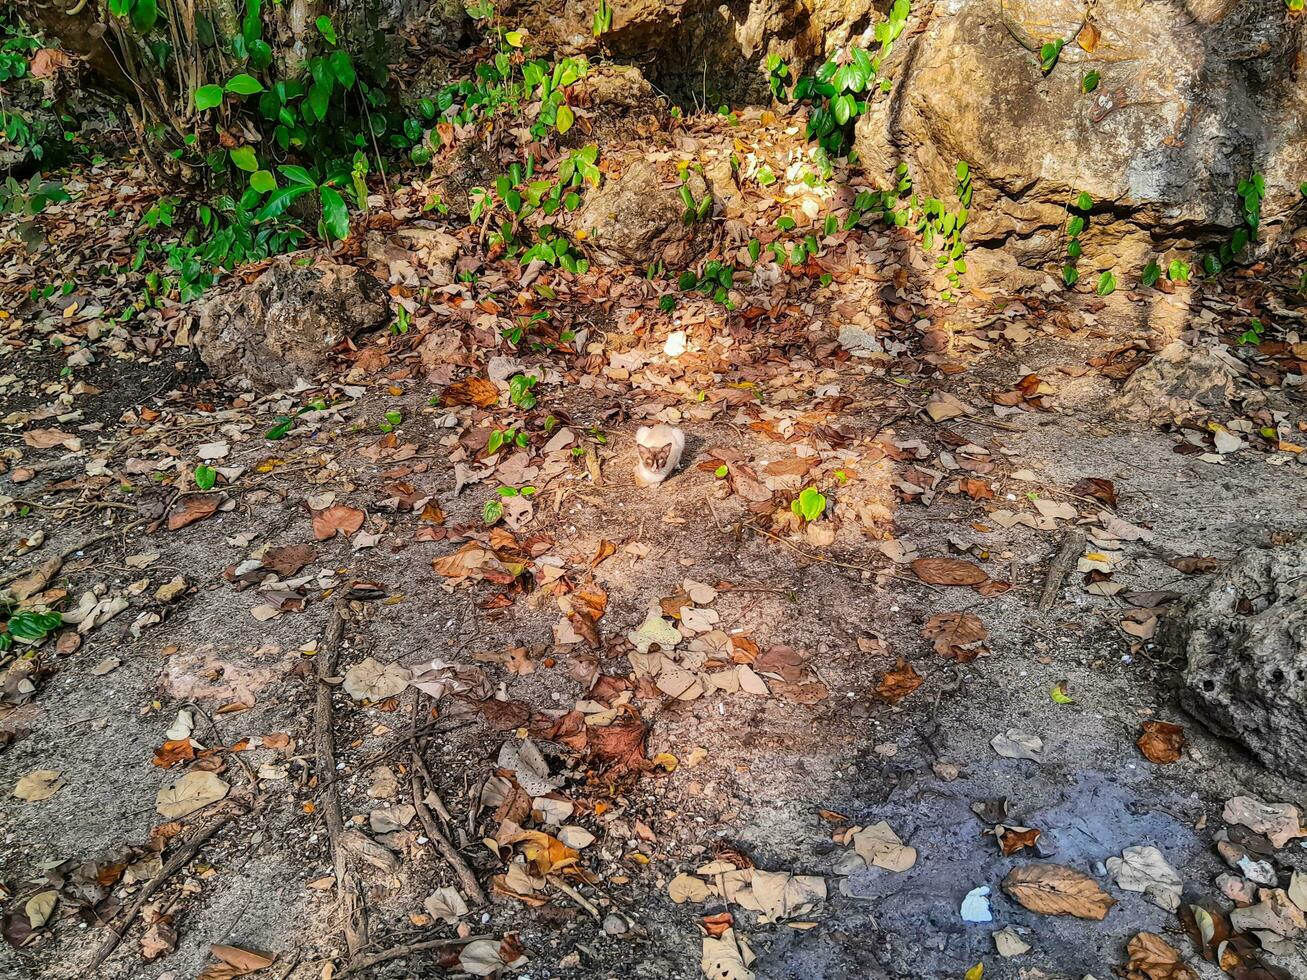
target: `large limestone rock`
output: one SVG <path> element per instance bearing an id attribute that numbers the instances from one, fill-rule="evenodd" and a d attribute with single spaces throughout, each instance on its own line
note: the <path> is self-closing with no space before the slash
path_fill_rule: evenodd
<path id="1" fill-rule="evenodd" d="M 1260 389 L 1247 380 L 1248 368 L 1217 341 L 1195 346 L 1177 339 L 1162 349 L 1146 364 L 1130 375 L 1115 402 L 1115 409 L 1130 418 L 1159 422 L 1169 421 L 1176 418 L 1199 417 L 1212 413 L 1225 414 L 1231 412 L 1235 402 L 1242 402 L 1245 407 L 1260 407 L 1266 400 Z"/>
<path id="2" fill-rule="evenodd" d="M 1242 220 L 1237 186 L 1254 172 L 1264 175 L 1268 190 L 1263 212 L 1269 216 L 1295 199 L 1307 170 L 1307 66 L 1300 21 L 1286 16 L 1282 0 L 1101 0 L 1095 4 L 1058 0 L 938 0 L 913 4 L 913 14 L 886 67 L 895 88 L 858 121 L 856 145 L 868 175 L 889 174 L 900 161 L 908 163 L 918 188 L 950 202 L 956 162 L 969 162 L 975 189 L 968 234 L 972 267 L 1006 256 L 1029 268 L 1062 263 L 1068 203 L 1082 190 L 1096 202 L 1082 244 L 1081 275 L 1115 267 L 1118 277 L 1136 272 L 1160 250 L 1225 240 Z M 1034 47 L 1079 33 L 1085 44 L 1068 41 L 1056 66 L 1045 75 Z M 1083 79 L 1093 70 L 1102 77 L 1092 94 L 1082 92 Z M 1080 30 L 1089 9 L 1092 29 Z"/>
<path id="3" fill-rule="evenodd" d="M 352 266 L 323 259 L 306 265 L 303 257 L 280 256 L 253 282 L 213 297 L 204 304 L 194 342 L 204 363 L 220 378 L 245 377 L 257 387 L 288 387 L 301 378 L 310 379 L 327 367 L 331 348 L 356 334 L 382 325 L 391 315 L 383 286 L 373 277 Z"/>
<path id="4" fill-rule="evenodd" d="M 568 223 L 572 232 L 582 232 L 588 250 L 599 263 L 611 265 L 626 264 L 639 266 L 662 260 L 671 268 L 685 268 L 694 256 L 696 241 L 693 227 L 687 227 L 682 218 L 686 209 L 676 182 L 665 182 L 652 163 L 641 158 L 628 163 L 619 176 L 607 180 L 598 188 L 587 191 L 581 208 Z M 699 174 L 691 173 L 687 182 L 695 201 L 702 201 L 711 191 Z"/>
<path id="5" fill-rule="evenodd" d="M 1298 778 L 1307 778 L 1307 542 L 1277 549 L 1249 551 L 1221 572 L 1204 591 L 1189 599 L 1169 638 L 1188 659 L 1183 674 L 1185 707 L 1213 730 L 1241 742 L 1263 762 Z"/>

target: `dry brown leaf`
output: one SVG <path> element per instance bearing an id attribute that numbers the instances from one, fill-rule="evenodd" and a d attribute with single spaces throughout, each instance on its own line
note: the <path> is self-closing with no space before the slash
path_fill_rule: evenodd
<path id="1" fill-rule="evenodd" d="M 262 560 L 263 567 L 276 573 L 283 578 L 292 577 L 313 560 L 317 551 L 311 544 L 297 544 L 270 548 L 264 554 Z"/>
<path id="2" fill-rule="evenodd" d="M 498 387 L 491 381 L 477 377 L 469 377 L 447 386 L 442 393 L 443 403 L 447 406 L 467 405 L 485 408 L 493 407 L 498 403 L 500 395 Z"/>
<path id="3" fill-rule="evenodd" d="M 221 962 L 214 964 L 209 964 L 196 980 L 233 980 L 238 977 L 242 977 L 266 968 L 274 963 L 276 956 L 225 945 L 216 944 L 211 947 L 211 954 Z"/>
<path id="4" fill-rule="evenodd" d="M 979 617 L 969 612 L 942 612 L 931 616 L 921 633 L 925 638 L 933 640 L 935 652 L 961 663 L 968 663 L 985 651 L 984 642 L 989 634 Z"/>
<path id="5" fill-rule="evenodd" d="M 1092 53 L 1096 48 L 1101 37 L 1101 33 L 1097 27 L 1090 21 L 1086 20 L 1083 26 L 1076 37 L 1077 44 L 1087 53 Z"/>
<path id="6" fill-rule="evenodd" d="M 1026 908 L 1037 913 L 1053 915 L 1069 915 L 1085 919 L 1102 920 L 1115 902 L 1090 876 L 1069 867 L 1053 864 L 1032 864 L 1014 868 L 1002 882 L 1003 890 Z"/>
<path id="7" fill-rule="evenodd" d="M 1080 479 L 1071 489 L 1071 493 L 1080 496 L 1099 500 L 1113 507 L 1117 505 L 1118 495 L 1114 483 L 1107 479 L 1092 477 Z"/>
<path id="8" fill-rule="evenodd" d="M 1129 941 L 1126 949 L 1129 960 L 1126 966 L 1126 980 L 1197 980 L 1197 973 L 1182 963 L 1181 954 L 1158 935 L 1142 931 Z"/>
<path id="9" fill-rule="evenodd" d="M 216 495 L 191 494 L 181 497 L 170 512 L 167 521 L 167 529 L 177 530 L 207 518 L 216 513 L 221 502 L 220 498 Z"/>
<path id="10" fill-rule="evenodd" d="M 339 533 L 347 537 L 358 531 L 362 526 L 366 516 L 364 511 L 347 505 L 338 504 L 313 512 L 313 530 L 316 540 L 329 540 Z"/>
<path id="11" fill-rule="evenodd" d="M 898 702 L 914 691 L 923 683 L 923 679 L 905 659 L 900 658 L 894 670 L 887 672 L 881 679 L 876 688 L 876 694 L 890 703 Z"/>
<path id="12" fill-rule="evenodd" d="M 1181 757 L 1185 742 L 1182 726 L 1171 723 L 1153 720 L 1143 722 L 1143 731 L 1136 743 L 1142 754 L 1150 761 L 1157 764 L 1167 764 L 1177 762 Z"/>
<path id="13" fill-rule="evenodd" d="M 974 563 L 955 558 L 943 557 L 918 558 L 911 563 L 911 568 L 921 581 L 934 585 L 957 586 L 976 586 L 989 580 L 988 574 Z"/>

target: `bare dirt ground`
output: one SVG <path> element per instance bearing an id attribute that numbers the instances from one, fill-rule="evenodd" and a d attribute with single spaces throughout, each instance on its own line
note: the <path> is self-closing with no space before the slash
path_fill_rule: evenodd
<path id="1" fill-rule="evenodd" d="M 260 977 L 485 975 L 678 978 L 743 976 L 746 948 L 756 977 L 963 977 L 1109 977 L 1139 932 L 1161 935 L 1199 977 L 1220 977 L 1171 911 L 1120 885 L 1104 864 L 1130 846 L 1155 846 L 1183 880 L 1184 902 L 1219 901 L 1224 801 L 1242 794 L 1302 805 L 1304 790 L 1208 732 L 1176 704 L 1177 661 L 1157 629 L 1175 603 L 1244 549 L 1282 544 L 1307 532 L 1303 394 L 1284 381 L 1304 308 L 1265 268 L 1207 285 L 1058 298 L 975 289 L 951 306 L 898 270 L 917 270 L 897 236 L 873 227 L 831 248 L 830 282 L 755 279 L 740 310 L 685 296 L 670 314 L 634 272 L 548 273 L 557 294 L 542 298 L 491 262 L 478 281 L 421 293 L 413 331 L 361 338 L 328 375 L 293 393 L 240 392 L 209 379 L 188 348 L 173 345 L 187 310 L 113 329 L 90 286 L 36 301 L 19 285 L 37 272 L 10 251 L 0 379 L 0 553 L 8 580 L 61 556 L 32 594 L 67 613 L 90 601 L 99 611 L 36 648 L 9 651 L 0 722 L 0 871 L 6 915 L 0 974 L 15 977 L 215 977 L 212 943 L 276 955 Z M 1129 416 L 1118 400 L 1124 359 L 1142 362 L 1182 332 L 1217 340 L 1253 367 L 1259 398 L 1159 426 Z M 1034 911 L 1000 886 L 1015 868 L 1071 868 L 1114 903 L 1101 919 Z M 655 417 L 685 428 L 687 457 L 662 486 L 633 487 L 634 429 Z M 582 337 L 556 350 L 501 344 L 495 329 L 539 307 Z M 479 407 L 458 384 L 497 374 L 495 356 L 540 373 L 533 410 L 513 405 L 502 382 Z M 1171 762 L 1151 762 L 1135 744 L 1151 720 L 1182 725 L 1184 747 Z M 884 821 L 903 844 L 880 851 L 899 871 L 860 860 L 859 833 Z M 1292 311 L 1260 345 L 1237 342 L 1250 313 L 1272 305 Z M 1307 977 L 1307 956 L 1290 945 L 1267 957 L 1266 976 Z M 448 839 L 487 897 L 478 904 L 432 837 Z M 59 788 L 42 799 L 10 795 L 22 778 L 43 769 Z M 956 645 L 922 636 L 934 616 L 962 613 Z M 964 921 L 963 899 L 987 885 L 991 922 Z M 525 449 L 487 452 L 493 431 L 517 428 L 530 436 Z M 1040 738 L 1036 759 L 1004 757 L 991 741 Z M 840 327 L 864 326 L 882 347 L 851 352 Z M 790 506 L 810 486 L 826 503 L 805 521 Z M 1270 852 L 1284 870 L 1305 867 L 1297 842 Z M 54 892 L 53 911 L 34 927 L 28 899 Z M 349 930 L 342 910 L 353 881 L 363 910 Z M 1000 929 L 1030 949 L 999 956 Z M 196 465 L 218 470 L 211 489 L 197 488 Z M 458 357 L 423 356 L 451 336 Z M 289 435 L 267 439 L 279 416 L 295 420 Z M 1245 436 L 1232 450 L 1209 423 Z M 323 739 L 334 749 L 335 771 L 321 768 Z"/>

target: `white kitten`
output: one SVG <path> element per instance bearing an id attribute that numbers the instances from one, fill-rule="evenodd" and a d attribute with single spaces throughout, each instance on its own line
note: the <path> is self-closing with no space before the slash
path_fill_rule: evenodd
<path id="1" fill-rule="evenodd" d="M 681 430 L 665 423 L 650 427 L 640 427 L 636 434 L 637 461 L 634 472 L 636 486 L 649 487 L 662 482 L 677 468 L 684 450 L 685 436 Z"/>

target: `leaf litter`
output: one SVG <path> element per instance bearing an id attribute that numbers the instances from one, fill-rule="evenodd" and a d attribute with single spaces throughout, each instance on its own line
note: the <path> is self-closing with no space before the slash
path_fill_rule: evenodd
<path id="1" fill-rule="evenodd" d="M 1157 659 L 1174 577 L 1211 575 L 1223 550 L 1192 545 L 1159 558 L 1154 540 L 1176 538 L 1176 522 L 1144 501 L 1172 489 L 1138 473 L 1109 472 L 1096 445 L 1050 450 L 1026 426 L 1051 423 L 1149 357 L 1145 343 L 1103 352 L 1109 312 L 1034 294 L 974 292 L 947 306 L 907 274 L 913 259 L 890 231 L 837 230 L 807 272 L 830 281 L 810 290 L 785 266 L 762 266 L 733 311 L 689 294 L 666 316 L 656 286 L 627 270 L 574 275 L 548 270 L 530 283 L 463 228 L 446 226 L 469 277 L 413 291 L 421 257 L 389 232 L 422 229 L 425 186 L 401 188 L 352 256 L 416 309 L 416 330 L 360 337 L 319 387 L 236 395 L 160 376 L 161 396 L 123 401 L 122 418 L 58 418 L 92 394 L 77 362 L 56 394 L 20 378 L 8 475 L 59 516 L 11 550 L 25 562 L 8 595 L 33 609 L 62 611 L 57 637 L 5 662 L 5 752 L 24 763 L 10 781 L 21 815 L 85 805 L 87 765 L 55 737 L 38 758 L 23 707 L 53 712 L 49 676 L 71 666 L 98 682 L 92 730 L 104 712 L 123 712 L 153 726 L 143 750 L 115 726 L 105 763 L 138 773 L 139 806 L 165 821 L 143 846 L 102 839 L 26 876 L 3 931 L 12 945 L 74 942 L 71 911 L 101 932 L 204 819 L 278 800 L 301 822 L 281 857 L 334 902 L 335 878 L 320 848 L 325 787 L 342 787 L 356 873 L 396 889 L 368 911 L 387 937 L 397 923 L 408 941 L 446 940 L 430 961 L 477 976 L 556 966 L 542 933 L 560 921 L 606 921 L 614 909 L 665 916 L 650 896 L 666 896 L 709 977 L 767 975 L 775 928 L 837 928 L 860 879 L 934 873 L 956 828 L 926 789 L 908 810 L 882 786 L 947 785 L 978 799 L 999 769 L 1017 770 L 1039 796 L 1052 742 L 1057 764 L 1126 772 L 1140 753 L 1187 798 L 1207 736 L 1130 715 L 1124 753 L 1083 722 L 1152 683 L 1136 669 Z M 1140 836 L 1047 864 L 1024 863 L 1058 828 L 1027 806 L 974 835 L 965 878 L 949 879 L 948 903 L 969 923 L 1031 915 L 992 934 L 1001 958 L 1039 949 L 1040 915 L 1068 915 L 1105 928 L 1126 976 L 1189 977 L 1188 951 L 1139 928 L 1148 905 L 1178 909 L 1197 954 L 1252 973 L 1301 931 L 1302 887 L 1280 890 L 1284 849 L 1301 835 L 1295 806 L 1205 792 L 1244 905 L 1210 911 L 1175 892 L 1180 873 Z M 129 365 L 167 356 L 191 313 L 178 304 L 149 310 L 131 337 L 92 316 L 50 317 L 5 295 L 7 339 L 59 331 L 57 350 L 97 351 Z M 1245 406 L 1247 416 L 1149 435 L 1229 473 L 1255 452 L 1268 468 L 1296 458 L 1292 423 Z M 670 176 L 680 160 L 799 154 L 787 121 L 754 116 L 746 128 L 698 118 L 655 151 Z M 306 761 L 322 616 L 338 601 L 350 609 L 350 644 L 329 687 L 337 715 L 337 774 Z M 678 424 L 703 441 L 698 457 L 660 489 L 635 497 L 622 483 L 635 422 Z M 142 958 L 167 962 L 173 946 L 197 942 L 190 885 L 167 884 L 182 914 L 148 908 L 136 924 Z M 472 939 L 475 903 L 430 848 L 428 818 L 494 893 L 493 937 Z M 575 348 L 504 344 L 520 309 L 583 324 Z M 101 525 L 130 537 L 123 581 L 74 548 L 59 561 L 41 551 L 89 540 Z M 814 850 L 793 823 L 794 794 L 850 815 Z M 1087 535 L 1046 616 L 1033 611 L 1065 529 Z M 267 970 L 277 958 L 219 945 L 202 975 L 212 980 Z M 133 179 L 86 195 L 139 217 L 152 193 Z M 745 218 L 769 237 L 787 204 L 748 185 Z M 547 409 L 518 411 L 505 372 L 532 369 Z M 1216 297 L 1196 295 L 1195 330 L 1220 330 Z M 190 867 L 203 888 L 227 887 L 227 870 L 202 858 Z M 76 479 L 60 483 L 34 467 L 77 453 Z M 321 904 L 302 920 L 324 950 L 333 909 Z M 203 491 L 183 460 L 213 462 L 221 482 Z M 59 207 L 43 220 L 72 243 L 75 222 Z M 432 769 L 414 803 L 413 743 Z M 989 362 L 1000 354 L 1039 362 L 997 375 Z M 593 970 L 587 940 L 556 958 Z M 393 780 L 362 779 L 386 752 Z M 283 415 L 296 423 L 281 439 L 260 438 Z M 1262 287 L 1240 280 L 1228 287 L 1257 304 Z M 501 445 L 511 427 L 529 435 L 519 452 Z M 227 572 L 214 577 L 202 555 L 222 553 Z M 26 506 L 4 496 L 6 519 Z M 1084 873 L 1101 859 L 1111 878 Z M 1215 885 L 1184 875 L 1205 896 Z"/>

